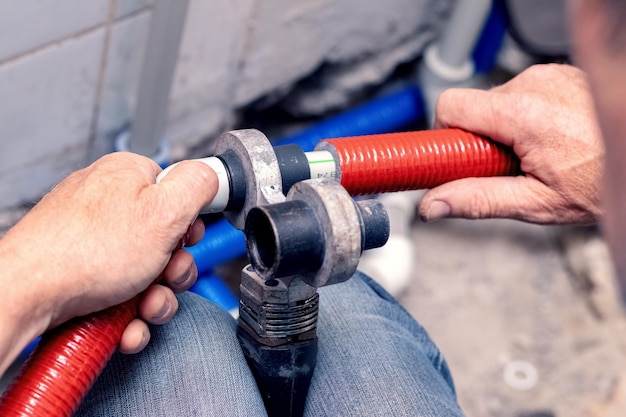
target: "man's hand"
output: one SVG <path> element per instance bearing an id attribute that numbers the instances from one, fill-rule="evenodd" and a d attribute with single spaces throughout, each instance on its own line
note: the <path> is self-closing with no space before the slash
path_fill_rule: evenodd
<path id="1" fill-rule="evenodd" d="M 515 177 L 470 178 L 454 181 L 432 189 L 424 195 L 420 208 L 420 215 L 424 221 L 433 221 L 443 217 L 484 218 L 512 218 L 536 223 L 553 224 L 577 223 L 588 224 L 596 222 L 601 214 L 599 199 L 604 156 L 600 130 L 597 124 L 592 101 L 584 72 L 573 67 L 564 65 L 538 65 L 530 68 L 506 84 L 489 90 L 451 89 L 442 94 L 437 104 L 435 128 L 457 127 L 483 135 L 512 148 L 521 161 L 521 168 L 526 175 Z"/>
<path id="2" fill-rule="evenodd" d="M 10 313 L 24 325 L 36 325 L 38 333 L 74 317 L 87 314 L 125 301 L 145 290 L 140 301 L 139 314 L 142 319 L 153 324 L 167 323 L 179 308 L 174 292 L 183 292 L 196 282 L 197 271 L 191 255 L 178 246 L 182 238 L 189 244 L 195 244 L 202 236 L 204 229 L 200 220 L 194 221 L 200 209 L 211 201 L 217 189 L 217 178 L 211 169 L 199 162 L 185 162 L 178 165 L 157 185 L 156 178 L 161 169 L 149 159 L 131 153 L 116 153 L 105 156 L 90 166 L 69 176 L 44 197 L 0 242 L 0 265 L 12 265 L 0 274 L 0 289 L 9 300 Z M 119 350 L 130 353 L 141 350 L 149 341 L 149 330 L 144 321 L 138 319 L 130 323 L 123 336 Z"/>

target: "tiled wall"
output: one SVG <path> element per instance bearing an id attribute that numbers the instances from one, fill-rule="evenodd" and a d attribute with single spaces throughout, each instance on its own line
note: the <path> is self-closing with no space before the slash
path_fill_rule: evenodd
<path id="1" fill-rule="evenodd" d="M 111 148 L 113 133 L 131 122 L 144 48 L 149 34 L 153 0 L 22 0 L 0 2 L 0 197 L 0 210 L 37 199 L 68 172 L 84 165 Z M 433 36 L 451 1 L 430 0 L 191 0 L 172 93 L 168 121 L 168 137 L 179 147 L 194 145 L 203 137 L 225 128 L 238 108 L 268 93 L 284 91 L 324 63 L 346 66 L 350 61 L 360 63 L 352 84 L 359 85 L 363 67 L 370 63 L 375 76 L 365 74 L 362 83 L 378 82 L 400 61 L 418 55 L 424 43 Z M 386 70 L 376 72 L 383 60 Z M 397 49 L 404 53 L 388 53 Z"/>

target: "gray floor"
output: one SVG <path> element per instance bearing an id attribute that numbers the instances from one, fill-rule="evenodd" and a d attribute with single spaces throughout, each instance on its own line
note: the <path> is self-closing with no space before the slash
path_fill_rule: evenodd
<path id="1" fill-rule="evenodd" d="M 515 221 L 497 220 L 480 221 L 444 220 L 433 224 L 414 223 L 411 232 L 414 243 L 415 269 L 410 285 L 399 297 L 402 303 L 426 328 L 442 350 L 451 367 L 461 405 L 469 417 L 497 416 L 502 417 L 578 416 L 623 415 L 626 385 L 623 371 L 626 335 L 626 321 L 616 300 L 614 283 L 605 246 L 594 229 L 535 226 Z M 0 215 L 0 236 L 23 212 L 19 211 Z M 0 380 L 0 391 L 8 379 Z"/>
<path id="2" fill-rule="evenodd" d="M 605 244 L 594 229 L 539 226 L 505 220 L 445 220 L 432 224 L 415 224 L 412 229 L 416 270 L 410 286 L 399 298 L 408 310 L 424 325 L 449 361 L 462 407 L 468 416 L 566 416 L 611 415 L 609 410 L 618 406 L 623 395 L 625 320 L 616 298 L 615 286 Z"/>

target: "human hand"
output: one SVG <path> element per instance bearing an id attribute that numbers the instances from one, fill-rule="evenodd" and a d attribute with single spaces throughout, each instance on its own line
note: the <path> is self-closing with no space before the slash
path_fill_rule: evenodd
<path id="1" fill-rule="evenodd" d="M 173 292 L 183 292 L 196 282 L 197 272 L 192 256 L 178 246 L 183 237 L 188 244 L 197 243 L 204 231 L 201 220 L 194 221 L 200 209 L 211 201 L 217 189 L 217 179 L 214 172 L 202 163 L 190 161 L 179 164 L 156 185 L 156 178 L 161 169 L 149 159 L 131 153 L 115 153 L 103 157 L 90 166 L 69 176 L 40 201 L 1 241 L 0 256 L 11 258 L 14 276 L 20 276 L 20 282 L 11 282 L 10 291 L 18 294 L 32 321 L 37 321 L 41 331 L 59 324 L 73 317 L 88 314 L 125 301 L 145 290 L 139 302 L 139 319 L 132 321 L 123 334 L 119 350 L 129 353 L 141 350 L 149 341 L 149 331 L 145 321 L 155 324 L 163 324 L 172 318 L 179 306 Z M 5 283 L 0 281 L 0 288 L 5 289 Z"/>
<path id="2" fill-rule="evenodd" d="M 592 101 L 584 73 L 575 67 L 564 65 L 539 65 L 530 68 L 507 83 L 489 90 L 449 89 L 441 95 L 437 104 L 435 128 L 455 127 L 483 135 L 512 148 L 520 160 L 524 176 L 460 179 L 434 188 L 425 194 L 420 205 L 420 217 L 426 221 L 433 221 L 443 217 L 484 218 L 512 218 L 541 224 L 595 223 L 601 214 L 599 198 L 604 154 L 600 130 L 597 124 Z"/>

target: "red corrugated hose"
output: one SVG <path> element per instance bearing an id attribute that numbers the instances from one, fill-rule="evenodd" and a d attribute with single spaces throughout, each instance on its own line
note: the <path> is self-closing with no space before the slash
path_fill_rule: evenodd
<path id="1" fill-rule="evenodd" d="M 341 175 L 341 183 L 350 194 L 356 196 L 396 191 L 432 188 L 452 180 L 470 177 L 480 177 L 514 175 L 520 173 L 519 161 L 511 149 L 475 134 L 458 129 L 440 129 L 332 139 L 322 141 L 332 145 L 340 163 Z"/>
<path id="2" fill-rule="evenodd" d="M 0 416 L 23 417 L 49 417 L 70 416 L 74 413 L 118 346 L 124 329 L 137 314 L 138 297 L 116 306 L 84 317 L 76 318 L 45 334 L 23 367 L 19 376 L 15 378 L 0 400 Z"/>

